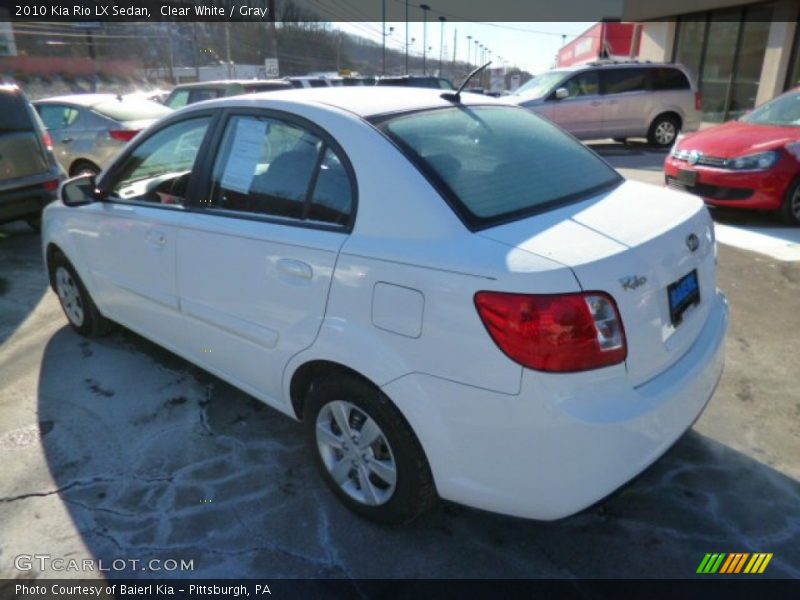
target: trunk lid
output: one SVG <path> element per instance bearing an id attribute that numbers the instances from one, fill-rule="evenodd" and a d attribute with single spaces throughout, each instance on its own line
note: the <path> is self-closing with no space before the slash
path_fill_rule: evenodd
<path id="1" fill-rule="evenodd" d="M 632 386 L 641 385 L 671 366 L 689 350 L 705 323 L 716 288 L 712 222 L 701 201 L 690 195 L 636 182 L 627 181 L 611 192 L 559 209 L 482 231 L 480 235 L 570 266 L 584 291 L 603 291 L 611 295 L 617 303 L 625 330 L 628 348 L 626 367 Z M 694 270 L 698 273 L 700 303 L 687 309 L 678 325 L 673 325 L 670 313 L 667 287 Z M 687 241 L 692 234 L 697 237 L 698 247 L 692 252 Z M 631 285 L 622 286 L 626 278 Z"/>

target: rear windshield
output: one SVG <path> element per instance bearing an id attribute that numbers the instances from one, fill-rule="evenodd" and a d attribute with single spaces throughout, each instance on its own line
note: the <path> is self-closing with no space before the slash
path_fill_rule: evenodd
<path id="1" fill-rule="evenodd" d="M 149 119 L 156 119 L 172 112 L 168 107 L 158 103 L 143 99 L 124 99 L 120 100 L 114 99 L 95 104 L 92 108 L 94 111 L 117 121 L 129 121 Z"/>
<path id="2" fill-rule="evenodd" d="M 0 93 L 0 132 L 15 131 L 28 131 L 33 130 L 33 123 L 29 112 L 26 105 L 26 101 L 22 95 L 17 93 Z"/>
<path id="3" fill-rule="evenodd" d="M 622 179 L 614 170 L 587 148 L 542 118 L 523 108 L 483 106 L 459 106 L 451 108 L 434 109 L 375 119 L 376 126 L 393 140 L 441 192 L 468 227 L 478 229 L 518 219 L 555 206 L 585 198 L 618 184 Z"/>

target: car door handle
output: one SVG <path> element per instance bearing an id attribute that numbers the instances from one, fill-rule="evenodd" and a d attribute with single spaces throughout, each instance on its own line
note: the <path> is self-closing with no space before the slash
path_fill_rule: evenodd
<path id="1" fill-rule="evenodd" d="M 307 280 L 312 279 L 313 271 L 311 265 L 298 260 L 281 258 L 277 262 L 277 269 L 283 274 L 296 278 Z"/>
<path id="2" fill-rule="evenodd" d="M 61 142 L 67 144 L 65 143 L 69 143 L 73 141 L 73 138 L 69 137 L 66 137 L 61 139 Z"/>
<path id="3" fill-rule="evenodd" d="M 157 231 L 149 231 L 146 235 L 146 239 L 148 244 L 158 249 L 162 249 L 166 244 L 166 236 L 163 232 Z"/>
<path id="4" fill-rule="evenodd" d="M 590 105 L 593 106 L 598 106 L 602 104 L 603 103 L 599 100 L 593 100 L 595 101 L 591 101 Z"/>

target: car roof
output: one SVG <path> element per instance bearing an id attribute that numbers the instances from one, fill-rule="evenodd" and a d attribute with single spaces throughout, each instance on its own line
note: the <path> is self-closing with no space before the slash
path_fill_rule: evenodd
<path id="1" fill-rule="evenodd" d="M 182 89 L 200 88 L 207 87 L 223 87 L 231 85 L 252 85 L 275 84 L 283 86 L 286 82 L 281 79 L 233 79 L 229 80 L 218 80 L 187 83 L 179 84 L 174 88 L 175 90 Z"/>
<path id="2" fill-rule="evenodd" d="M 600 61 L 596 62 L 583 63 L 576 65 L 560 66 L 544 72 L 572 72 L 582 70 L 598 68 L 598 69 L 621 68 L 675 68 L 681 70 L 686 69 L 683 65 L 674 63 L 654 62 L 647 61 L 643 62 L 635 61 Z"/>
<path id="3" fill-rule="evenodd" d="M 406 88 L 370 86 L 350 86 L 284 90 L 211 100 L 190 105 L 182 110 L 215 106 L 230 106 L 243 105 L 250 106 L 263 102 L 264 108 L 269 108 L 272 101 L 282 101 L 306 105 L 329 106 L 350 112 L 364 118 L 380 115 L 424 109 L 449 107 L 459 105 L 453 101 L 443 99 L 444 90 L 420 88 Z M 477 94 L 463 93 L 461 97 L 461 105 L 484 105 L 517 106 L 506 101 Z"/>
<path id="4" fill-rule="evenodd" d="M 50 103 L 68 103 L 88 107 L 92 107 L 105 102 L 116 100 L 124 101 L 124 96 L 119 96 L 115 94 L 104 94 L 89 93 L 85 94 L 74 94 L 50 97 L 34 101 L 33 104 Z"/>

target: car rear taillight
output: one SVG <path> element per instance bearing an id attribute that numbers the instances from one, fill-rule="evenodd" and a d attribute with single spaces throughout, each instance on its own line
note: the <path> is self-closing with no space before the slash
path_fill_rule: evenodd
<path id="1" fill-rule="evenodd" d="M 556 295 L 532 295 L 482 291 L 475 294 L 475 304 L 479 314 L 490 335 L 499 348 L 514 361 L 531 369 L 553 372 L 569 372 L 589 370 L 623 362 L 628 351 L 622 322 L 614 300 L 607 294 L 600 292 L 575 293 Z"/>
<path id="2" fill-rule="evenodd" d="M 120 141 L 127 142 L 134 138 L 139 132 L 139 130 L 110 130 L 109 133 L 110 137 L 116 140 Z"/>
<path id="3" fill-rule="evenodd" d="M 701 92 L 697 91 L 699 92 L 695 92 L 694 96 L 695 102 L 695 109 L 698 111 L 702 110 L 702 96 Z"/>
<path id="4" fill-rule="evenodd" d="M 42 184 L 42 186 L 44 190 L 49 192 L 54 191 L 58 188 L 60 183 L 58 179 L 53 180 L 47 181 Z"/>
<path id="5" fill-rule="evenodd" d="M 52 151 L 53 149 L 53 145 L 52 138 L 49 132 L 45 131 L 43 134 L 43 141 L 45 146 L 48 151 Z"/>

